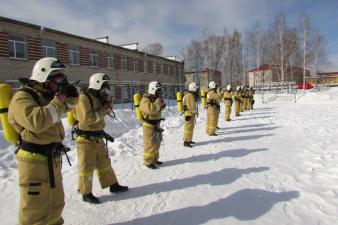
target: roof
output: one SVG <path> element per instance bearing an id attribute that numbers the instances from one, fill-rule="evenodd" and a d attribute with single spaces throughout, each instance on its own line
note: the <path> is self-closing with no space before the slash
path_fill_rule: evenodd
<path id="1" fill-rule="evenodd" d="M 49 28 L 37 25 L 24 22 L 4 17 L 0 16 L 0 21 L 19 25 L 32 28 L 33 29 L 40 30 L 44 29 L 42 30 L 53 33 L 70 37 L 78 39 L 95 43 L 99 45 L 109 46 L 112 47 L 136 53 L 145 54 L 152 57 L 160 58 L 167 61 L 172 61 L 180 63 L 184 63 L 182 62 L 174 60 L 169 59 L 161 56 L 154 55 L 144 52 L 135 50 L 131 50 L 123 47 L 107 43 L 102 42 L 97 40 L 85 37 L 72 34 L 64 32 Z"/>
<path id="2" fill-rule="evenodd" d="M 318 73 L 317 76 L 322 77 L 334 77 L 338 76 L 338 72 L 324 72 L 322 73 Z"/>
<path id="3" fill-rule="evenodd" d="M 262 71 L 274 69 L 278 69 L 280 66 L 281 65 L 274 64 L 263 64 L 261 65 L 257 68 L 252 69 L 247 72 L 249 72 Z M 284 65 L 284 69 L 285 68 L 295 71 L 301 70 L 302 72 L 303 68 L 302 67 L 294 66 L 292 66 Z M 307 70 L 305 71 L 309 72 L 311 71 Z"/>

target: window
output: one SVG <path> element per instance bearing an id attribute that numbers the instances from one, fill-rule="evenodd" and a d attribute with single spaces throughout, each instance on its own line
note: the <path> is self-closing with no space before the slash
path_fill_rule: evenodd
<path id="1" fill-rule="evenodd" d="M 50 40 L 45 40 L 47 39 L 43 40 L 42 41 L 42 49 L 43 57 L 52 57 L 56 58 L 56 51 L 55 42 Z"/>
<path id="2" fill-rule="evenodd" d="M 134 73 L 135 72 L 139 72 L 139 64 L 137 59 L 136 58 L 133 62 Z"/>
<path id="3" fill-rule="evenodd" d="M 107 58 L 107 66 L 109 69 L 113 69 L 114 67 L 114 59 L 112 55 L 108 55 Z"/>
<path id="4" fill-rule="evenodd" d="M 95 50 L 90 50 L 90 66 L 94 67 L 98 67 L 99 65 L 99 56 L 97 51 Z"/>
<path id="5" fill-rule="evenodd" d="M 75 45 L 69 45 L 68 51 L 69 59 L 69 63 L 75 65 L 79 65 L 79 55 L 80 55 L 79 51 L 79 47 Z"/>
<path id="6" fill-rule="evenodd" d="M 122 70 L 127 70 L 127 56 L 123 55 L 121 55 L 121 58 Z"/>
<path id="7" fill-rule="evenodd" d="M 21 36 L 9 35 L 9 56 L 13 58 L 17 58 L 26 59 L 27 57 L 27 42 L 25 37 Z"/>
<path id="8" fill-rule="evenodd" d="M 153 62 L 153 73 L 156 74 L 157 72 L 157 63 L 155 62 Z"/>
<path id="9" fill-rule="evenodd" d="M 148 73 L 148 62 L 146 59 L 144 62 L 144 73 Z"/>

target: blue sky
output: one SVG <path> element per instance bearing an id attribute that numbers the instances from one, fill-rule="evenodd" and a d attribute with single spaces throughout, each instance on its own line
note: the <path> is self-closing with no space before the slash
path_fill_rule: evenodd
<path id="1" fill-rule="evenodd" d="M 338 71 L 338 0 L 156 0 L 65 0 L 43 1 L 35 0 L 0 0 L 0 15 L 11 18 L 91 38 L 109 36 L 110 42 L 117 45 L 128 43 L 138 42 L 141 49 L 150 43 L 159 42 L 164 45 L 164 55 L 179 55 L 181 49 L 187 46 L 191 39 L 200 38 L 203 28 L 208 27 L 216 33 L 222 33 L 225 26 L 230 32 L 234 29 L 244 32 L 252 28 L 254 24 L 258 22 L 265 26 L 269 25 L 273 20 L 276 14 L 284 13 L 287 17 L 290 26 L 298 26 L 300 16 L 305 13 L 310 16 L 313 27 L 320 29 L 326 40 L 328 58 L 336 65 L 331 68 Z"/>

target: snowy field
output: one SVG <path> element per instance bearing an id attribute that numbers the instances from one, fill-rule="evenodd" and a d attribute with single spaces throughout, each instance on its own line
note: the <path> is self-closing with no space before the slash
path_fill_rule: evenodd
<path id="1" fill-rule="evenodd" d="M 75 143 L 70 140 L 69 129 L 66 123 L 67 136 L 64 142 L 74 150 L 69 154 L 73 165 L 71 168 L 64 160 L 63 171 L 66 204 L 63 214 L 65 224 L 74 225 L 90 224 L 95 225 L 198 225 L 202 224 L 215 225 L 225 224 L 238 225 L 246 224 L 261 225 L 333 225 L 338 223 L 338 87 L 320 92 L 308 92 L 294 103 L 292 96 L 275 96 L 272 101 L 262 104 L 260 96 L 256 96 L 255 110 L 245 112 L 238 118 L 233 117 L 230 123 L 225 123 L 222 109 L 217 138 L 205 135 L 205 110 L 201 109 L 195 132 L 194 141 L 198 142 L 194 148 L 184 148 L 182 143 L 183 119 L 173 110 L 165 112 L 166 121 L 161 125 L 165 129 L 164 138 L 160 152 L 160 159 L 166 163 L 158 170 L 151 170 L 142 165 L 142 130 L 131 110 L 117 110 L 117 120 L 108 119 L 107 131 L 115 136 L 115 142 L 109 145 L 109 151 L 115 171 L 121 184 L 130 186 L 129 192 L 111 196 L 107 189 L 101 191 L 97 178 L 94 179 L 94 194 L 98 196 L 103 203 L 99 205 L 92 205 L 82 202 L 81 196 L 77 192 L 77 176 Z M 18 191 L 16 163 L 14 156 L 14 147 L 8 146 L 0 132 L 0 224 L 6 225 L 17 224 Z"/>

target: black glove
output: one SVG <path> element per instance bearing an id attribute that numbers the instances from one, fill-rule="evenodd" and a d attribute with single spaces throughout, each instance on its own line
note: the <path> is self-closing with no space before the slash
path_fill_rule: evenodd
<path id="1" fill-rule="evenodd" d="M 66 90 L 66 96 L 69 97 L 78 97 L 79 95 L 76 88 L 74 87 L 76 86 L 69 85 Z"/>

